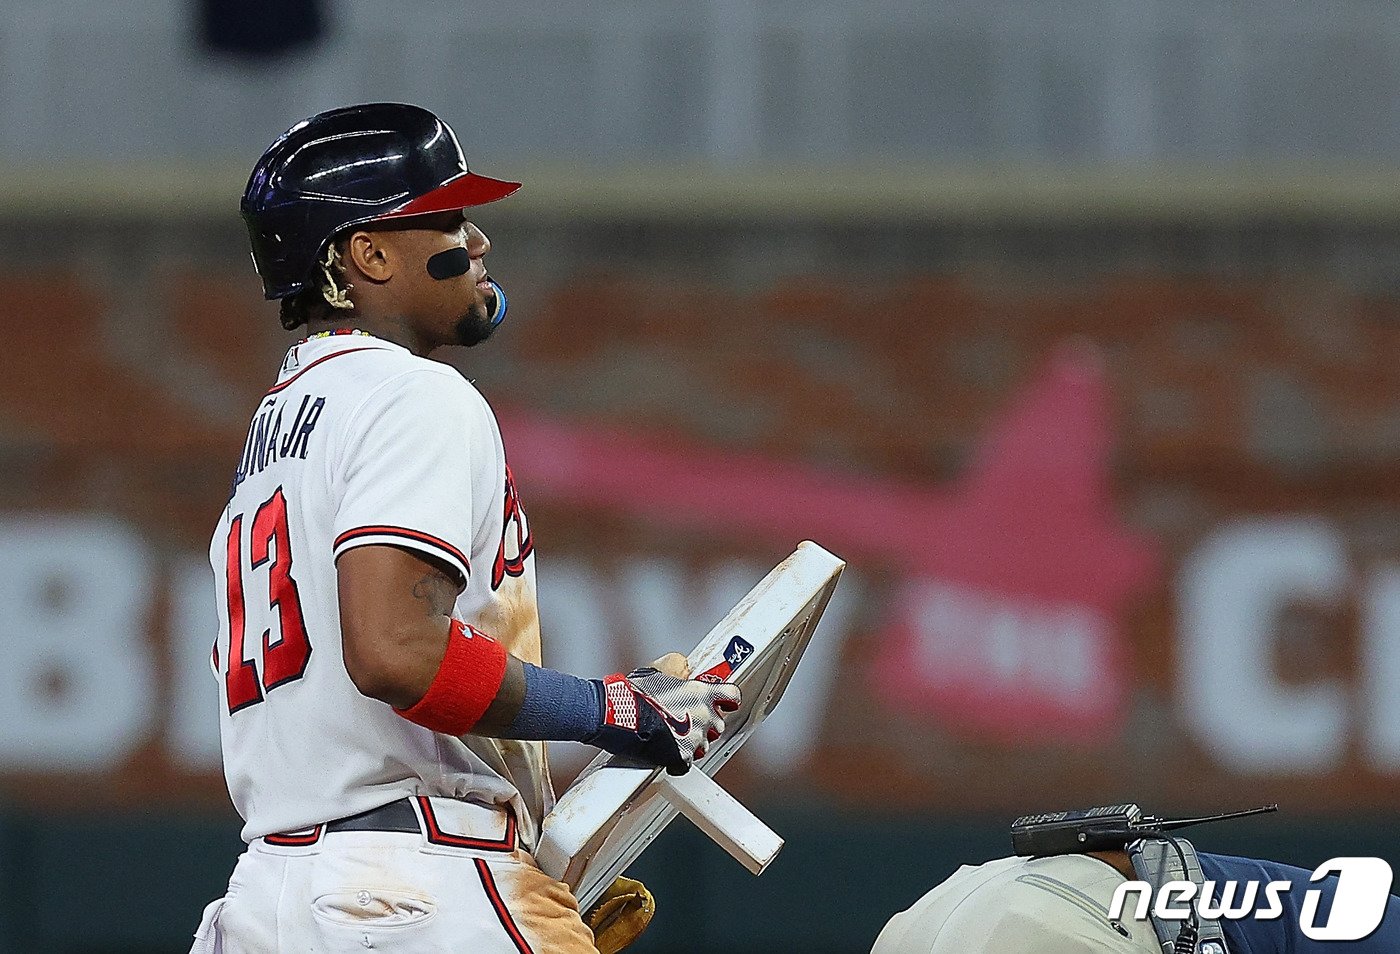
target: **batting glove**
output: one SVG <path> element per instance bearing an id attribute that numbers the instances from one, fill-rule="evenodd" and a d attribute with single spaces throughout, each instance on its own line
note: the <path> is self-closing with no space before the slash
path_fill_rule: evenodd
<path id="1" fill-rule="evenodd" d="M 682 680 L 648 667 L 606 677 L 601 682 L 605 713 L 599 729 L 585 741 L 614 754 L 636 758 L 664 768 L 672 775 L 683 775 L 694 762 L 705 754 L 707 744 L 719 738 L 725 729 L 724 713 L 736 711 L 740 703 L 740 691 L 732 684 Z"/>

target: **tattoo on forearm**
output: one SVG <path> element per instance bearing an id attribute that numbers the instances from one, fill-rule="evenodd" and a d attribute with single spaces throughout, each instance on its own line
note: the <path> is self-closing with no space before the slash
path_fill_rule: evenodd
<path id="1" fill-rule="evenodd" d="M 414 598 L 426 604 L 429 611 L 434 615 L 451 616 L 459 588 L 448 574 L 433 569 L 415 583 L 412 591 Z"/>

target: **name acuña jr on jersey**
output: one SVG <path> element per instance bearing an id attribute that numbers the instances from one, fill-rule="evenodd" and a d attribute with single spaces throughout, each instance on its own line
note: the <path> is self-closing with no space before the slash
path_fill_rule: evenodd
<path id="1" fill-rule="evenodd" d="M 325 396 L 303 395 L 289 427 L 283 432 L 284 405 L 275 396 L 269 395 L 264 400 L 251 426 L 234 480 L 234 489 L 249 476 L 260 472 L 280 458 L 296 457 L 305 460 L 309 449 L 309 438 L 319 420 L 326 403 Z"/>
<path id="2" fill-rule="evenodd" d="M 1262 882 L 1264 905 L 1258 909 L 1261 881 L 1221 881 L 1217 900 L 1217 881 L 1206 880 L 1199 887 L 1191 881 L 1167 881 L 1155 893 L 1149 883 L 1130 879 L 1116 888 L 1108 912 L 1110 919 L 1121 919 L 1129 894 L 1137 894 L 1133 917 L 1143 921 L 1149 912 L 1163 920 L 1186 920 L 1194 912 L 1203 919 L 1276 921 L 1286 909 L 1281 898 L 1293 888 L 1288 880 Z M 1330 912 L 1320 916 L 1318 910 L 1322 892 L 1314 888 L 1305 892 L 1298 925 L 1305 936 L 1312 940 L 1353 941 L 1366 938 L 1377 929 L 1386 910 L 1393 873 L 1384 859 L 1369 857 L 1340 857 L 1326 861 L 1311 873 L 1312 883 L 1333 875 L 1339 877 Z"/>

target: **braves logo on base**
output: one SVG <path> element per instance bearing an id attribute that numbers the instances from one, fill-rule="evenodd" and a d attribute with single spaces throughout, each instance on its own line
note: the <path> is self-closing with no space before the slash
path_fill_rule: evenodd
<path id="1" fill-rule="evenodd" d="M 724 660 L 694 678 L 700 681 L 711 683 L 726 682 L 733 673 L 754 651 L 753 645 L 739 636 L 735 636 L 731 640 L 724 653 Z"/>

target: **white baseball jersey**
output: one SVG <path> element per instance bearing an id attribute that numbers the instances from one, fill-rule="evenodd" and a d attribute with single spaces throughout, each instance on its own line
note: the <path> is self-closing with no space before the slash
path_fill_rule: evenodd
<path id="1" fill-rule="evenodd" d="M 468 582 L 454 609 L 458 617 L 496 638 L 514 655 L 539 665 L 540 647 L 531 536 L 512 483 L 495 417 L 482 396 L 454 369 L 367 334 L 339 334 L 301 342 L 289 351 L 276 384 L 255 412 L 228 503 L 211 542 L 220 627 L 211 661 L 220 686 L 223 759 L 231 799 L 245 821 L 243 839 L 299 829 L 368 810 L 409 794 L 464 796 L 514 807 L 525 845 L 535 844 L 539 821 L 553 804 L 543 744 L 435 734 L 356 690 L 343 665 L 335 560 L 357 545 L 389 544 L 430 554 L 452 567 Z"/>

